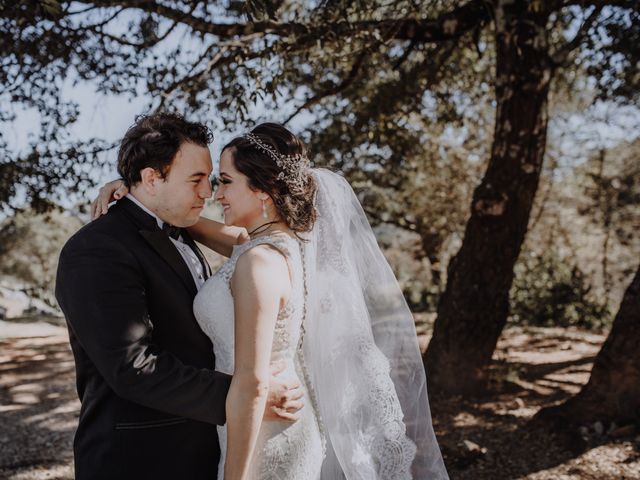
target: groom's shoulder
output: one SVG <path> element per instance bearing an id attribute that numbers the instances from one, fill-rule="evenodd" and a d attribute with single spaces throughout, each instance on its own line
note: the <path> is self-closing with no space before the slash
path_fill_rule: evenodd
<path id="1" fill-rule="evenodd" d="M 117 205 L 109 209 L 107 213 L 81 227 L 77 232 L 68 239 L 63 248 L 63 252 L 83 248 L 99 248 L 103 245 L 113 247 L 122 242 L 122 238 L 127 236 L 127 230 L 131 230 L 129 223 L 120 210 Z"/>

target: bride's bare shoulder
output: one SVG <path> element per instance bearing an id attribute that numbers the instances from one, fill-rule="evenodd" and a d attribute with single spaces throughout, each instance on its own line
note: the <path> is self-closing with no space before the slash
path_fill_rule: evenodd
<path id="1" fill-rule="evenodd" d="M 261 291 L 268 290 L 274 294 L 274 290 L 282 294 L 287 292 L 290 287 L 290 278 L 288 265 L 285 257 L 282 251 L 278 248 L 270 244 L 265 243 L 251 247 L 245 251 L 238 257 L 232 279 L 232 290 L 237 291 L 239 290 L 233 286 L 242 286 L 243 290 L 254 286 Z"/>

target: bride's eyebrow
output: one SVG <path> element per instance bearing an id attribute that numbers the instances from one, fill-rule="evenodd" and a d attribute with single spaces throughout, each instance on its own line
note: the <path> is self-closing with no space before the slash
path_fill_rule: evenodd
<path id="1" fill-rule="evenodd" d="M 225 176 L 231 178 L 232 178 L 232 176 L 225 172 L 220 172 L 220 175 L 218 176 L 222 177 Z"/>

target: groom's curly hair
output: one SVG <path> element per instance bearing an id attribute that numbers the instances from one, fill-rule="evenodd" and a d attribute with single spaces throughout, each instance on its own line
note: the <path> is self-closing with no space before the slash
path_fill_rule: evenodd
<path id="1" fill-rule="evenodd" d="M 150 114 L 137 116 L 135 122 L 127 131 L 119 147 L 117 163 L 117 170 L 127 187 L 135 185 L 141 181 L 140 171 L 145 168 L 150 167 L 159 172 L 162 179 L 166 178 L 176 154 L 182 144 L 187 142 L 206 147 L 213 141 L 213 136 L 208 127 L 201 123 L 189 122 L 181 114 L 166 112 L 156 112 Z"/>

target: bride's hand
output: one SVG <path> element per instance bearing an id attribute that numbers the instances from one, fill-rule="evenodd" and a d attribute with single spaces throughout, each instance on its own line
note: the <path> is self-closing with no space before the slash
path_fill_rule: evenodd
<path id="1" fill-rule="evenodd" d="M 102 187 L 100 189 L 97 197 L 91 204 L 91 219 L 94 220 L 108 212 L 108 204 L 125 196 L 126 196 L 129 190 L 125 185 L 123 180 L 119 179 L 107 183 Z"/>
<path id="2" fill-rule="evenodd" d="M 269 390 L 263 420 L 295 422 L 299 419 L 298 413 L 304 406 L 303 398 L 304 394 L 300 384 L 295 380 L 283 380 L 276 377 L 285 367 L 281 364 L 271 364 L 271 378 L 269 386 Z"/>

